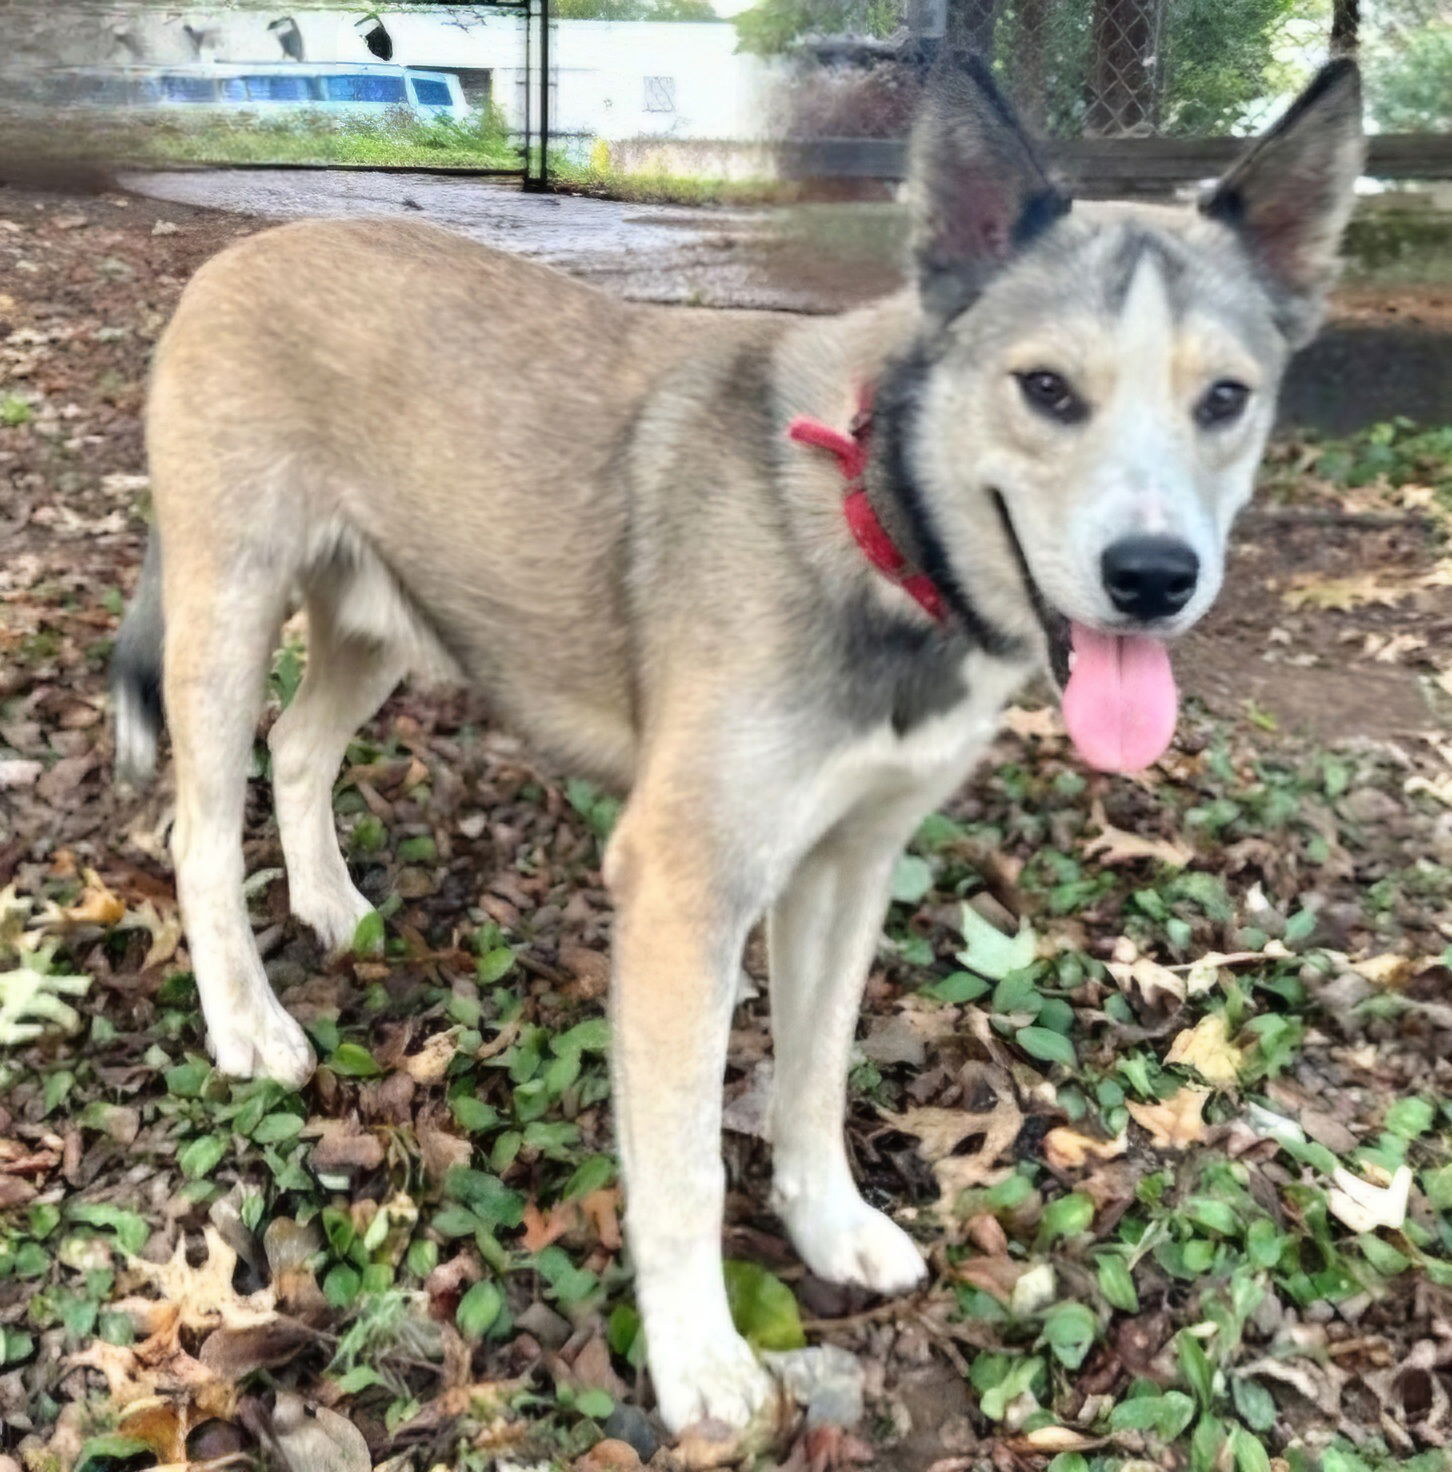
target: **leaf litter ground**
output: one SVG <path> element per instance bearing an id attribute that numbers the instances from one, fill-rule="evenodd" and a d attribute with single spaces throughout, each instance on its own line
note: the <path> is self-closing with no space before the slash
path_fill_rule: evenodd
<path id="1" fill-rule="evenodd" d="M 848 1127 L 863 1188 L 914 1232 L 934 1267 L 931 1288 L 881 1303 L 804 1276 L 767 1209 L 762 1115 L 771 1059 L 763 1002 L 741 1006 L 726 1084 L 729 1278 L 738 1322 L 764 1351 L 836 1345 L 863 1364 L 867 1415 L 852 1432 L 791 1426 L 757 1465 L 961 1469 L 1442 1467 L 1452 1350 L 1452 748 L 1449 744 L 1448 435 L 1391 426 L 1346 445 L 1279 444 L 1217 617 L 1186 646 L 1182 682 L 1194 696 L 1177 748 L 1142 781 L 1084 776 L 1050 708 L 1016 709 L 988 764 L 907 855 L 866 1001 Z M 381 911 L 353 960 L 329 967 L 289 919 L 260 743 L 246 835 L 250 904 L 272 980 L 324 1059 L 305 1092 L 219 1080 L 207 1066 L 165 852 L 167 790 L 124 802 L 109 789 L 104 660 L 138 562 L 145 493 L 138 421 L 146 354 L 188 273 L 248 223 L 117 197 L 74 199 L 8 191 L 0 208 L 0 536 L 0 1030 L 0 1469 L 445 1468 L 700 1462 L 711 1447 L 661 1448 L 648 1413 L 608 1116 L 604 997 L 609 916 L 597 866 L 617 805 L 585 785 L 537 768 L 469 696 L 405 689 L 357 739 L 336 790 L 339 821 L 353 868 Z M 305 655 L 290 643 L 273 672 L 274 707 L 291 695 Z"/>

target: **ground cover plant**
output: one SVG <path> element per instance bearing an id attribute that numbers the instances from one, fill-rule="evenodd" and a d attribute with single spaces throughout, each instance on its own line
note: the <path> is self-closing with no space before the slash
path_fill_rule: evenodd
<path id="1" fill-rule="evenodd" d="M 860 1179 L 926 1248 L 933 1280 L 919 1295 L 880 1303 L 804 1276 L 767 1207 L 764 1101 L 771 1056 L 762 999 L 738 1011 L 726 1089 L 730 1285 L 742 1329 L 766 1351 L 832 1344 L 858 1357 L 867 1414 L 853 1429 L 798 1425 L 743 1455 L 760 1467 L 1235 1472 L 1438 1468 L 1447 1464 L 1452 1316 L 1452 640 L 1452 484 L 1446 431 L 1392 424 L 1342 442 L 1279 441 L 1240 543 L 1224 606 L 1181 661 L 1191 708 L 1171 755 L 1139 781 L 1088 776 L 1073 759 L 1051 705 L 1015 709 L 986 767 L 906 854 L 864 1008 L 848 1129 Z M 165 849 L 167 788 L 136 799 L 111 790 L 103 712 L 104 659 L 137 564 L 146 496 L 137 420 L 147 351 L 187 275 L 247 223 L 119 197 L 79 200 L 6 191 L 0 202 L 0 1326 L 0 1469 L 57 1472 L 269 1466 L 292 1469 L 680 1466 L 706 1449 L 661 1447 L 649 1420 L 608 1116 L 607 909 L 598 863 L 618 805 L 568 774 L 542 769 L 461 693 L 404 689 L 357 738 L 337 785 L 336 806 L 349 857 L 378 910 L 347 959 L 329 966 L 287 914 L 260 739 L 246 845 L 252 913 L 275 986 L 311 1033 L 323 1063 L 303 1093 L 218 1079 L 205 1056 Z M 273 668 L 272 712 L 295 692 L 306 652 L 294 629 Z"/>
<path id="2" fill-rule="evenodd" d="M 164 110 L 101 113 L 82 110 L 65 116 L 58 127 L 54 113 L 41 120 L 28 115 L 6 118 L 7 147 L 17 156 L 59 154 L 66 157 L 105 158 L 132 165 L 217 164 L 313 164 L 517 169 L 521 154 L 497 112 L 476 110 L 463 120 L 446 117 L 421 119 L 403 109 L 379 117 L 329 118 L 302 113 L 279 119 L 251 114 L 192 116 Z"/>

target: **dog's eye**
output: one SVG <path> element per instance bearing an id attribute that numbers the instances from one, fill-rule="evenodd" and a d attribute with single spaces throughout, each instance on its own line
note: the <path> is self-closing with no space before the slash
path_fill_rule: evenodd
<path id="1" fill-rule="evenodd" d="M 1250 392 L 1248 385 L 1229 379 L 1216 382 L 1206 392 L 1196 407 L 1195 416 L 1197 422 L 1201 427 L 1206 428 L 1227 424 L 1240 417 L 1245 408 Z"/>
<path id="2" fill-rule="evenodd" d="M 1047 370 L 1034 370 L 1016 375 L 1025 399 L 1034 409 L 1065 424 L 1077 423 L 1087 417 L 1088 408 L 1061 375 Z"/>

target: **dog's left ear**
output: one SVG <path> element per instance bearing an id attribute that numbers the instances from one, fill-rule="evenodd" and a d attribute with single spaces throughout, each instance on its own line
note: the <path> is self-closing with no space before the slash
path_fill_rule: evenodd
<path id="1" fill-rule="evenodd" d="M 1032 146 L 984 64 L 976 57 L 948 54 L 931 75 L 909 145 L 908 190 L 911 204 L 913 256 L 922 302 L 931 315 L 945 320 L 966 308 L 1011 256 L 1068 210 L 1071 202 L 1051 183 Z"/>
<path id="2" fill-rule="evenodd" d="M 1342 58 L 1327 64 L 1285 114 L 1201 203 L 1202 212 L 1234 228 L 1280 298 L 1282 328 L 1295 347 L 1310 340 L 1320 322 L 1326 296 L 1338 273 L 1340 240 L 1354 204 L 1354 187 L 1362 169 L 1365 154 L 1359 73 L 1355 62 Z"/>

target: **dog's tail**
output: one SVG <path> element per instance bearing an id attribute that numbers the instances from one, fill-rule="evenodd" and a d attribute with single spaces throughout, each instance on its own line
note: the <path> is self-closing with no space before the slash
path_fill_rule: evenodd
<path id="1" fill-rule="evenodd" d="M 117 779 L 139 786 L 148 781 L 155 771 L 159 738 L 163 726 L 162 681 L 163 617 L 161 598 L 162 551 L 158 532 L 151 530 L 140 579 L 118 634 L 111 665 L 111 691 L 116 754 L 115 765 Z"/>

